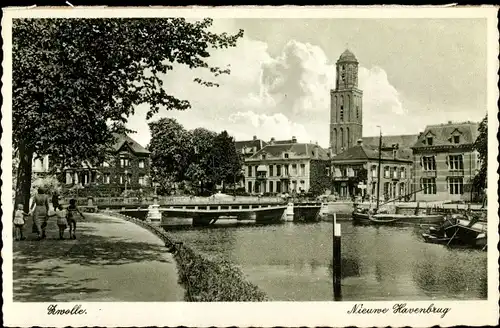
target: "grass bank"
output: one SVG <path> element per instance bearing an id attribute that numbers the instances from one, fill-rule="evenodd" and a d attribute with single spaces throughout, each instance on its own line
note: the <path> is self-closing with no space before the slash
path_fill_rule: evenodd
<path id="1" fill-rule="evenodd" d="M 177 240 L 161 228 L 144 221 L 126 215 L 115 213 L 107 213 L 137 224 L 155 234 L 163 240 L 168 251 L 173 253 L 175 259 L 178 267 L 179 277 L 179 283 L 186 289 L 185 298 L 186 301 L 195 302 L 227 302 L 234 301 L 245 302 L 270 301 L 266 294 L 253 284 L 247 281 L 242 272 L 229 261 L 222 259 L 212 259 L 196 251 L 190 247 Z"/>

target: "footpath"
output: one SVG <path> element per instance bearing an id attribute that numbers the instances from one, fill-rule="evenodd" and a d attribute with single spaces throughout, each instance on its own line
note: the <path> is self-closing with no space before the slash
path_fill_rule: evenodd
<path id="1" fill-rule="evenodd" d="M 147 302 L 184 301 L 184 288 L 179 285 L 177 267 L 172 255 L 167 252 L 162 241 L 155 235 L 134 223 L 102 214 L 84 214 L 85 220 L 79 218 L 76 234 L 77 240 L 70 240 L 68 230 L 65 231 L 65 239 L 60 241 L 55 218 L 49 220 L 46 239 L 36 242 L 36 234 L 31 233 L 32 219 L 27 220 L 24 230 L 26 240 L 14 241 L 13 254 L 13 291 L 14 301 L 23 302 L 59 302 L 80 301 Z"/>

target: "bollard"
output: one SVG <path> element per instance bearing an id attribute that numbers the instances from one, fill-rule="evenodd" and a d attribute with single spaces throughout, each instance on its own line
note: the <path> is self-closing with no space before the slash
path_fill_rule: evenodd
<path id="1" fill-rule="evenodd" d="M 334 301 L 341 301 L 341 274 L 342 270 L 341 265 L 341 225 L 336 223 L 336 213 L 334 213 L 333 236 L 333 274 L 334 296 Z"/>

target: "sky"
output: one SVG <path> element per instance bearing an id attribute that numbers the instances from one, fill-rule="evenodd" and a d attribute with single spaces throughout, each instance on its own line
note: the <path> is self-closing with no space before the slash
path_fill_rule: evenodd
<path id="1" fill-rule="evenodd" d="M 487 60 L 486 19 L 296 19 L 215 19 L 212 31 L 234 33 L 243 28 L 244 34 L 235 48 L 212 51 L 209 64 L 231 68 L 231 74 L 212 78 L 206 70 L 191 70 L 186 67 L 176 67 L 163 78 L 165 87 L 169 93 L 191 102 L 192 108 L 185 111 L 160 110 L 150 121 L 166 117 L 176 118 L 187 130 L 202 127 L 218 132 L 225 130 L 237 140 L 248 140 L 255 136 L 267 142 L 272 137 L 279 139 L 290 139 L 293 135 L 301 142 L 313 142 L 327 148 L 329 142 L 330 90 L 334 88 L 335 74 L 335 62 L 347 47 L 359 60 L 359 87 L 363 92 L 363 136 L 379 135 L 377 125 L 381 126 L 384 135 L 405 134 L 416 134 L 424 130 L 426 125 L 447 122 L 480 121 L 486 113 Z M 130 136 L 143 145 L 148 145 L 150 136 L 145 114 L 149 107 L 140 104 L 127 127 L 138 132 Z M 202 86 L 192 81 L 197 77 L 203 77 L 219 83 L 218 89 Z"/>

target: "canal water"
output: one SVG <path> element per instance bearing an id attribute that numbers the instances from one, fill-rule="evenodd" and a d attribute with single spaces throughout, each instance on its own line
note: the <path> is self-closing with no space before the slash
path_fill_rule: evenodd
<path id="1" fill-rule="evenodd" d="M 343 222 L 341 226 L 342 230 L 342 257 L 343 267 L 342 296 L 344 301 L 411 300 L 428 300 L 437 299 L 464 300 L 487 299 L 487 252 L 468 249 L 451 249 L 441 245 L 424 243 L 421 236 L 425 229 L 414 226 L 360 226 L 354 225 L 350 222 Z"/>
<path id="2" fill-rule="evenodd" d="M 393 227 L 356 226 L 349 222 L 342 222 L 342 263 L 343 267 L 342 296 L 344 301 L 461 299 L 487 299 L 487 253 L 482 251 L 459 249 L 448 249 L 442 245 L 426 244 L 421 238 L 422 228 L 413 226 Z M 301 224 L 289 223 L 271 225 L 231 226 L 216 228 L 190 228 L 176 229 L 165 227 L 168 231 L 194 248 L 211 256 L 225 257 L 235 263 L 251 281 L 276 301 L 333 301 L 332 223 L 326 222 Z"/>

